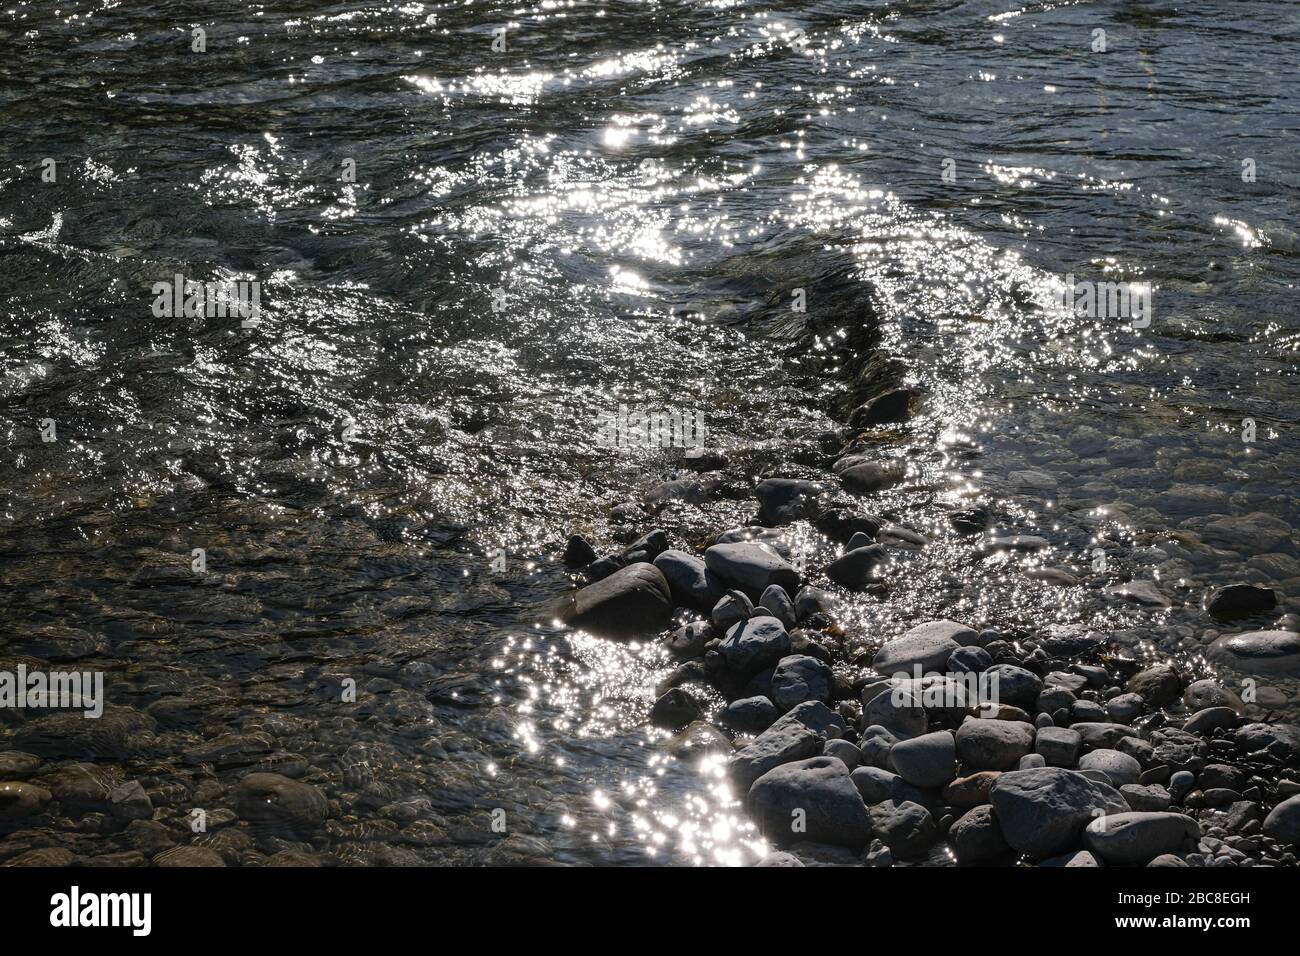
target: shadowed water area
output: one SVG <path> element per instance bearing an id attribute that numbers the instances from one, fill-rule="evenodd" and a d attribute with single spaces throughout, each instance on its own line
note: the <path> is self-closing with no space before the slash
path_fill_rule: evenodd
<path id="1" fill-rule="evenodd" d="M 1211 674 L 1203 649 L 1220 634 L 1266 628 L 1300 609 L 1297 350 L 1300 8 L 1291 3 L 837 3 L 318 4 L 13 2 L 0 19 L 0 667 L 104 672 L 105 716 L 0 710 L 0 750 L 36 754 L 41 764 L 11 774 L 65 794 L 46 813 L 0 823 L 0 863 L 41 847 L 131 865 L 181 846 L 210 847 L 229 865 L 259 865 L 277 853 L 341 864 L 752 862 L 765 848 L 715 760 L 676 751 L 646 715 L 671 661 L 655 639 L 619 642 L 569 632 L 537 610 L 572 584 L 557 555 L 575 531 L 607 553 L 658 527 L 693 553 L 756 516 L 753 486 L 762 476 L 829 478 L 847 412 L 873 389 L 903 382 L 926 391 L 918 416 L 870 435 L 872 454 L 905 463 L 908 478 L 864 506 L 930 538 L 924 547 L 896 547 L 878 593 L 843 594 L 841 675 L 852 681 L 881 642 L 939 616 L 1028 636 L 1066 625 L 1103 630 L 1131 655 Z M 603 448 L 597 421 L 622 406 L 697 411 L 727 467 L 705 477 L 680 448 Z M 258 280 L 259 319 L 155 314 L 155 282 Z M 1064 280 L 1149 284 L 1151 325 L 1077 315 L 1055 302 Z M 328 802 L 258 819 L 237 784 L 252 769 L 314 785 Z M 977 500 L 991 508 L 995 532 L 1046 537 L 1044 551 L 985 555 L 946 518 Z M 1278 589 L 1278 609 L 1223 625 L 1200 607 L 1207 588 L 1242 581 Z M 817 582 L 839 545 L 801 521 L 783 530 Z M 1295 716 L 1295 674 L 1267 674 L 1251 713 Z M 133 780 L 150 796 L 152 820 L 126 824 L 105 794 Z M 1151 580 L 1171 608 L 1126 603 L 1104 588 Z"/>

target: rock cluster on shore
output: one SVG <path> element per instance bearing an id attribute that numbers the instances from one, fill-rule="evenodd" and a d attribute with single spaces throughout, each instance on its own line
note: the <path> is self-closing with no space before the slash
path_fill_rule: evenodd
<path id="1" fill-rule="evenodd" d="M 1300 727 L 1250 719 L 1232 689 L 1164 662 L 1143 667 L 1105 634 L 1078 629 L 1012 634 L 949 620 L 924 621 L 885 640 L 868 660 L 851 656 L 835 617 L 836 596 L 809 582 L 870 593 L 893 548 L 925 547 L 925 536 L 861 510 L 856 498 L 902 480 L 898 467 L 847 455 L 831 468 L 841 482 L 768 477 L 756 485 L 759 525 L 724 532 L 698 557 L 654 529 L 620 552 L 601 557 L 579 536 L 570 541 L 565 557 L 588 581 L 561 604 L 560 619 L 606 636 L 653 635 L 678 622 L 663 640 L 676 665 L 657 689 L 651 720 L 670 731 L 729 746 L 729 779 L 774 851 L 763 865 L 801 865 L 804 860 L 886 865 L 901 861 L 1060 866 L 1146 865 L 1295 866 L 1300 804 Z M 1209 649 L 1210 658 L 1286 673 L 1300 662 L 1300 634 L 1263 630 L 1222 637 Z M 813 578 L 791 564 L 776 545 L 775 527 L 805 520 L 844 549 Z M 1218 619 L 1273 606 L 1271 595 L 1244 588 L 1217 590 L 1206 602 Z M 979 553 L 1038 550 L 1047 542 L 1025 535 L 984 539 Z M 952 517 L 958 534 L 982 533 L 988 511 L 976 506 Z M 904 415 L 910 396 L 890 398 L 879 414 Z"/>

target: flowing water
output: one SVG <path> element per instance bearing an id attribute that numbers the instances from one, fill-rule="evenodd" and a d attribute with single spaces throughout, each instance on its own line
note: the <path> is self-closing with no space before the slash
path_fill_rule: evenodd
<path id="1" fill-rule="evenodd" d="M 611 551 L 656 525 L 693 548 L 754 516 L 753 478 L 814 473 L 829 462 L 826 434 L 846 408 L 842 344 L 868 341 L 928 397 L 921 417 L 879 439 L 910 477 L 870 507 L 933 536 L 924 550 L 899 550 L 885 596 L 852 598 L 840 616 L 852 644 L 869 647 L 930 616 L 1028 632 L 1074 623 L 1114 631 L 1138 656 L 1174 656 L 1196 670 L 1216 627 L 1197 606 L 1206 587 L 1244 579 L 1280 589 L 1287 607 L 1234 630 L 1267 625 L 1300 606 L 1296 540 L 1297 348 L 1300 6 L 1285 2 L 956 2 L 135 3 L 13 2 L 0 9 L 0 489 L 0 661 L 105 673 L 108 710 L 98 722 L 0 711 L 0 750 L 38 748 L 49 766 L 89 758 L 110 780 L 141 780 L 175 844 L 190 842 L 189 813 L 231 806 L 231 787 L 252 767 L 311 781 L 331 800 L 329 822 L 311 837 L 239 841 L 229 825 L 194 838 L 245 864 L 288 846 L 347 863 L 746 862 L 762 845 L 714 763 L 673 756 L 645 716 L 668 661 L 659 648 L 571 635 L 536 612 L 570 583 L 556 555 L 572 531 Z M 597 422 L 623 406 L 702 414 L 709 446 L 732 461 L 717 491 L 647 508 L 646 492 L 689 471 L 680 449 L 604 448 Z M 139 849 L 140 837 L 90 813 L 0 837 L 0 857 L 56 845 L 88 858 Z M 185 280 L 260 282 L 258 321 L 156 309 L 154 283 Z M 1049 538 L 1045 554 L 981 559 L 944 521 L 945 510 L 971 498 L 990 503 L 1001 528 Z M 1054 297 L 1065 278 L 1151 290 L 1150 324 L 1063 309 Z M 1133 578 L 1155 580 L 1173 610 L 1116 605 L 1100 589 Z M 1040 565 L 1070 570 L 1079 584 L 1054 587 L 1024 572 Z M 797 527 L 816 567 L 835 547 Z M 1263 702 L 1285 710 L 1291 690 L 1268 686 Z"/>

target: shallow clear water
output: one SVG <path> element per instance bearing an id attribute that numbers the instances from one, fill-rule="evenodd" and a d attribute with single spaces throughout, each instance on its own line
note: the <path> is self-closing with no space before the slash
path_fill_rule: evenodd
<path id="1" fill-rule="evenodd" d="M 262 763 L 317 784 L 335 804 L 311 847 L 347 862 L 741 862 L 760 844 L 713 765 L 670 757 L 644 717 L 667 661 L 658 649 L 572 636 L 539 620 L 537 608 L 569 583 L 554 555 L 575 530 L 608 550 L 657 525 L 693 547 L 754 515 L 749 478 L 810 472 L 845 400 L 834 346 L 864 329 L 929 398 L 922 418 L 879 438 L 911 476 L 872 507 L 934 536 L 924 551 L 899 551 L 886 598 L 860 598 L 843 613 L 850 646 L 868 647 L 931 615 L 1026 630 L 1076 623 L 1121 632 L 1137 652 L 1191 662 L 1215 628 L 1197 606 L 1205 587 L 1243 579 L 1276 587 L 1300 610 L 1296 498 L 1297 220 L 1300 8 L 1288 3 L 942 3 L 144 4 L 37 2 L 0 10 L 0 428 L 8 450 L 0 459 L 0 658 L 101 670 L 131 736 L 97 763 L 116 778 L 140 779 L 176 822 Z M 602 449 L 596 420 L 622 405 L 700 410 L 711 447 L 732 458 L 731 491 L 619 524 L 608 513 L 682 471 L 681 451 Z M 238 318 L 155 317 L 152 285 L 175 276 L 261 281 L 261 325 L 243 330 Z M 1053 550 L 1032 560 L 981 559 L 947 527 L 942 510 L 970 496 L 993 503 L 1001 527 L 1048 536 Z M 1051 297 L 1068 274 L 1082 282 L 1141 281 L 1153 289 L 1150 328 L 1063 311 Z M 0 840 L 6 857 L 34 845 L 64 845 L 87 857 L 130 848 L 126 836 L 72 822 Z M 1114 605 L 1102 586 L 1151 577 L 1177 605 L 1169 613 Z M 1024 573 L 1034 563 L 1072 570 L 1080 585 L 1052 588 Z M 1255 512 L 1279 521 L 1246 538 L 1214 521 Z M 216 759 L 209 749 L 226 734 L 247 735 Z M 190 572 L 192 549 L 206 549 L 207 574 Z M 807 313 L 791 312 L 792 289 L 805 290 Z M 192 27 L 205 29 L 206 52 L 192 52 Z"/>

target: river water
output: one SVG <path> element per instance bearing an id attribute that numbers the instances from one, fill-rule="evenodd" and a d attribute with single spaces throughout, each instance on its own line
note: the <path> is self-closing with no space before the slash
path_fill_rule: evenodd
<path id="1" fill-rule="evenodd" d="M 329 822 L 309 839 L 197 837 L 248 865 L 285 846 L 344 863 L 743 863 L 763 849 L 715 762 L 673 758 L 645 714 L 668 664 L 659 648 L 568 634 L 536 613 L 569 582 L 556 556 L 572 531 L 611 551 L 655 526 L 694 549 L 753 517 L 752 480 L 826 466 L 824 435 L 846 411 L 841 345 L 868 343 L 927 398 L 919 418 L 878 438 L 910 476 L 870 507 L 933 538 L 923 550 L 900 549 L 885 596 L 851 598 L 840 614 L 851 643 L 870 647 L 931 616 L 1028 632 L 1076 624 L 1116 632 L 1135 654 L 1205 668 L 1198 652 L 1221 630 L 1198 607 L 1206 587 L 1242 580 L 1278 588 L 1286 607 L 1226 630 L 1268 626 L 1299 607 L 1297 347 L 1300 6 L 1282 2 L 715 2 L 428 4 L 13 2 L 0 11 L 0 434 L 1 662 L 104 672 L 109 711 L 95 726 L 42 744 L 43 772 L 88 758 L 113 781 L 141 780 L 173 842 L 188 843 L 191 809 L 229 807 L 235 781 L 253 767 L 314 783 L 331 800 Z M 722 493 L 644 511 L 645 494 L 689 465 L 679 449 L 603 448 L 597 421 L 624 406 L 702 414 L 709 448 L 727 454 Z M 61 818 L 0 837 L 0 856 L 55 845 L 87 858 L 139 849 L 140 837 L 98 820 Z M 154 283 L 187 280 L 260 282 L 257 322 L 155 308 Z M 1045 554 L 984 559 L 944 521 L 945 509 L 976 498 L 992 506 L 999 528 L 1049 538 Z M 1067 278 L 1150 293 L 1149 323 L 1061 308 L 1056 292 Z M 1117 604 L 1102 587 L 1153 579 L 1172 610 Z M 34 739 L 31 714 L 0 713 L 0 751 Z M 1042 566 L 1070 570 L 1079 584 L 1054 587 L 1024 572 Z M 1289 688 L 1266 687 L 1267 709 L 1288 709 Z"/>

